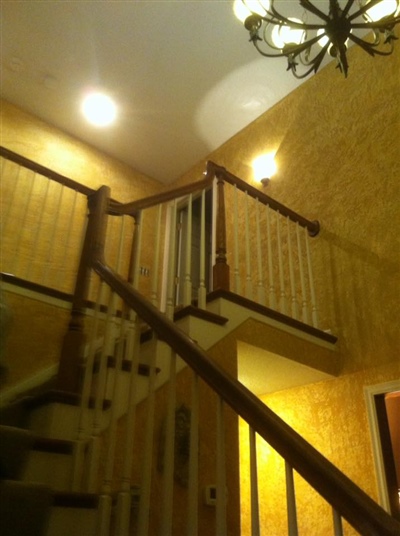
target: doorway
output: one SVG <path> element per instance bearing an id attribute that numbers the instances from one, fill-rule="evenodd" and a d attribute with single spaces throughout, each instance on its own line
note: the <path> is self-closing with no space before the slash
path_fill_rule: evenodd
<path id="1" fill-rule="evenodd" d="M 396 519 L 400 520 L 400 380 L 372 386 L 365 388 L 375 463 L 377 470 L 379 492 L 381 505 Z"/>
<path id="2" fill-rule="evenodd" d="M 191 252 L 190 253 L 191 264 L 190 268 L 191 286 L 191 300 L 197 300 L 200 283 L 201 237 L 201 210 L 202 198 L 200 196 L 192 200 Z M 176 301 L 176 305 L 181 305 L 184 301 L 184 289 L 187 251 L 188 213 L 188 204 L 186 202 L 178 208 L 177 216 L 178 228 L 177 242 Z M 208 190 L 205 194 L 205 282 L 206 292 L 210 291 L 212 287 L 212 265 L 213 261 L 212 250 L 213 209 L 212 200 L 212 190 Z"/>

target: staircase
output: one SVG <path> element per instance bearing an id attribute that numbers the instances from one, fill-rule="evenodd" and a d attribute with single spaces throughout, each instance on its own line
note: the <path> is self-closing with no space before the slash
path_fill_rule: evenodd
<path id="1" fill-rule="evenodd" d="M 261 525 L 258 486 L 263 476 L 257 473 L 257 442 L 266 441 L 281 457 L 282 484 L 285 494 L 282 534 L 297 535 L 302 518 L 296 503 L 296 483 L 299 475 L 326 500 L 328 517 L 320 520 L 321 534 L 347 534 L 349 523 L 360 535 L 398 535 L 400 525 L 343 474 L 255 397 L 238 379 L 237 337 L 274 352 L 275 359 L 286 359 L 318 378 L 336 375 L 339 366 L 334 336 L 319 327 L 328 321 L 324 311 L 318 310 L 310 257 L 312 248 L 305 236 L 317 233 L 319 227 L 253 189 L 213 163 L 202 182 L 123 206 L 111 200 L 107 187 L 95 192 L 76 189 L 89 200 L 88 221 L 72 299 L 71 320 L 62 346 L 59 370 L 53 384 L 34 393 L 28 393 L 3 409 L 1 435 L 2 503 L 7 534 L 92 535 L 240 535 L 239 449 L 238 418 L 248 423 L 250 463 L 250 502 L 244 508 L 250 512 L 252 536 L 269 530 Z M 212 250 L 217 251 L 212 277 L 207 277 L 206 218 L 206 191 L 213 188 L 216 219 Z M 191 216 L 195 197 L 200 199 L 200 249 L 197 282 L 193 284 Z M 3 157 L 40 175 L 65 184 L 65 178 L 4 150 Z M 28 282 L 31 292 L 45 292 L 56 287 L 57 274 L 45 269 L 41 280 Z M 3 269 L 5 282 L 27 286 L 17 269 L 25 269 L 22 260 L 14 257 L 11 269 Z M 233 227 L 226 225 L 224 184 L 233 186 L 226 197 L 232 203 Z M 182 234 L 176 224 L 179 209 L 188 214 L 186 234 Z M 151 240 L 151 269 L 147 267 L 149 257 L 142 243 Z M 269 238 L 260 237 L 262 210 Z M 24 516 L 18 515 L 17 504 L 30 504 Z M 58 261 L 63 268 L 70 255 L 61 251 Z M 59 286 L 57 291 L 68 295 L 70 289 Z M 32 241 L 39 249 L 40 231 Z M 276 247 L 276 263 L 272 264 L 272 247 Z M 254 201 L 254 218 L 250 218 L 250 204 Z M 233 275 L 229 270 L 228 258 L 233 259 Z M 25 236 L 15 237 L 22 248 Z M 264 249 L 269 253 L 266 260 L 260 255 Z M 72 235 L 65 241 L 71 245 L 75 239 Z M 164 240 L 165 259 L 160 258 Z M 52 235 L 56 241 L 58 221 Z M 244 196 L 240 206 L 239 192 Z"/>

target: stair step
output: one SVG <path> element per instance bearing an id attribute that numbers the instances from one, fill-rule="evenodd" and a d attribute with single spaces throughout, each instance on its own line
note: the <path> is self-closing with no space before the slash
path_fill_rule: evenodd
<path id="1" fill-rule="evenodd" d="M 225 325 L 229 319 L 216 313 L 201 309 L 192 305 L 190 305 L 177 309 L 174 314 L 174 321 L 180 320 L 187 316 L 193 316 L 210 322 L 219 325 Z"/>
<path id="2" fill-rule="evenodd" d="M 22 477 L 23 481 L 39 482 L 48 486 L 55 490 L 62 490 L 69 491 L 72 485 L 73 463 L 74 441 L 41 437 L 36 437 L 31 448 Z"/>
<path id="3" fill-rule="evenodd" d="M 92 536 L 96 536 L 97 530 L 98 496 L 94 494 L 82 493 L 76 493 L 56 492 L 53 497 L 53 506 L 51 510 L 46 536 L 69 536 L 73 535 Z"/>

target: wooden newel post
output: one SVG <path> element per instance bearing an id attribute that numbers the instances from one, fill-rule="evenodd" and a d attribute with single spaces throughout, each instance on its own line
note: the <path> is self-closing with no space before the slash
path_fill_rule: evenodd
<path id="1" fill-rule="evenodd" d="M 72 304 L 71 316 L 67 331 L 64 337 L 62 347 L 56 385 L 57 389 L 65 392 L 80 393 L 83 368 L 83 350 L 86 340 L 84 327 L 85 307 L 88 297 L 91 270 L 94 259 L 98 257 L 100 251 L 104 246 L 104 228 L 106 222 L 109 194 L 109 188 L 104 186 L 95 193 L 88 197 L 88 203 L 89 213 L 85 237 L 76 280 Z"/>
<path id="2" fill-rule="evenodd" d="M 230 287 L 230 282 L 229 265 L 227 264 L 226 251 L 226 226 L 225 213 L 224 184 L 223 178 L 221 176 L 217 176 L 217 196 L 218 200 L 217 209 L 216 234 L 216 259 L 215 264 L 213 267 L 213 290 L 221 289 L 224 290 L 229 291 Z"/>

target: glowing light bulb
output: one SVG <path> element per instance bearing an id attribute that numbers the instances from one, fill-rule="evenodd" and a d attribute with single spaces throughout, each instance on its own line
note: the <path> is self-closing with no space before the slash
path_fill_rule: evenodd
<path id="1" fill-rule="evenodd" d="M 325 34 L 324 36 L 319 39 L 318 43 L 321 47 L 322 49 L 329 41 L 329 39 L 327 35 Z M 317 35 L 319 36 L 325 33 L 325 30 L 321 28 L 317 31 Z"/>
<path id="2" fill-rule="evenodd" d="M 264 179 L 268 179 L 272 177 L 276 173 L 277 169 L 276 163 L 274 159 L 275 157 L 275 152 L 265 154 L 261 155 L 253 160 L 252 165 L 253 169 L 254 177 L 256 181 L 261 181 Z"/>
<path id="3" fill-rule="evenodd" d="M 235 0 L 233 4 L 233 8 L 235 15 L 242 23 L 251 15 L 255 13 L 261 16 L 265 16 L 266 12 L 269 8 L 269 0 Z"/>
<path id="4" fill-rule="evenodd" d="M 86 96 L 82 104 L 82 111 L 87 120 L 92 124 L 100 127 L 109 125 L 115 120 L 117 113 L 117 109 L 115 104 L 111 98 L 104 94 L 95 92 Z"/>
<path id="5" fill-rule="evenodd" d="M 283 49 L 285 45 L 292 44 L 300 44 L 304 40 L 305 34 L 305 30 L 298 28 L 292 28 L 288 26 L 284 25 L 276 25 L 273 29 L 271 35 L 272 40 L 275 46 L 280 49 Z M 302 21 L 296 18 L 289 18 L 292 22 L 302 23 Z"/>
<path id="6" fill-rule="evenodd" d="M 387 16 L 394 15 L 399 8 L 399 4 L 397 0 L 383 0 L 366 11 L 366 15 L 373 21 L 377 21 Z"/>

